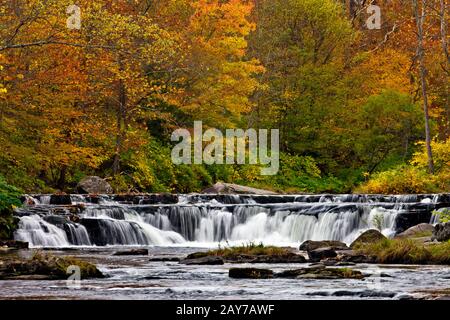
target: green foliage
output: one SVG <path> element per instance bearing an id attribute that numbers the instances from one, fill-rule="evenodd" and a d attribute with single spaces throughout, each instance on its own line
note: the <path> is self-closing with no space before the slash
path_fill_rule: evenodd
<path id="1" fill-rule="evenodd" d="M 9 212 L 16 207 L 20 206 L 21 204 L 19 199 L 21 195 L 21 191 L 18 189 L 8 184 L 2 176 L 0 176 L 0 212 L 3 213 L 7 213 Z"/>
<path id="2" fill-rule="evenodd" d="M 439 211 L 433 211 L 433 215 L 437 215 L 439 217 L 439 221 L 443 223 L 445 223 L 450 222 L 450 209 L 446 208 L 444 208 Z"/>
<path id="3" fill-rule="evenodd" d="M 0 178 L 0 239 L 12 239 L 14 230 L 17 228 L 18 219 L 12 216 L 13 209 L 21 205 L 20 200 L 21 191 L 7 183 L 1 175 Z"/>
<path id="4" fill-rule="evenodd" d="M 413 150 L 414 143 L 423 131 L 421 123 L 421 109 L 414 103 L 409 95 L 390 90 L 386 90 L 379 94 L 369 97 L 365 105 L 363 105 L 359 118 L 358 138 L 356 142 L 355 148 L 361 161 L 366 164 L 367 171 L 372 172 L 379 167 L 383 167 L 383 163 L 387 163 L 391 166 L 403 162 L 403 159 L 411 156 Z"/>
<path id="5" fill-rule="evenodd" d="M 382 227 L 384 223 L 384 216 L 381 214 L 377 214 L 373 217 L 372 221 L 373 225 L 381 232 L 383 228 Z"/>

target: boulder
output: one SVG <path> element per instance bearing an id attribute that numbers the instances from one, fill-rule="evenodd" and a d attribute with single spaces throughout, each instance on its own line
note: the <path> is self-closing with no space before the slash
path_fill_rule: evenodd
<path id="1" fill-rule="evenodd" d="M 273 276 L 273 271 L 268 269 L 246 268 L 231 268 L 229 271 L 229 277 L 231 278 L 244 279 L 265 279 L 272 278 Z"/>
<path id="2" fill-rule="evenodd" d="M 329 258 L 333 258 L 337 256 L 337 254 L 335 250 L 334 250 L 330 247 L 326 247 L 324 248 L 320 248 L 310 251 L 308 251 L 308 256 L 310 261 L 319 261 L 323 259 Z"/>
<path id="3" fill-rule="evenodd" d="M 224 264 L 224 260 L 220 257 L 216 256 L 205 256 L 207 257 L 203 257 L 194 259 L 184 259 L 180 260 L 181 265 L 182 264 L 189 265 L 222 265 Z"/>
<path id="4" fill-rule="evenodd" d="M 245 194 L 268 195 L 276 195 L 277 193 L 271 191 L 244 186 L 239 185 L 235 184 L 223 183 L 219 182 L 208 188 L 202 191 L 202 193 L 219 194 Z"/>
<path id="5" fill-rule="evenodd" d="M 432 235 L 432 238 L 433 242 L 435 240 L 442 242 L 450 240 L 450 222 L 446 222 L 448 223 L 443 223 L 437 224 L 434 228 Z"/>
<path id="6" fill-rule="evenodd" d="M 115 256 L 144 256 L 148 255 L 148 249 L 131 249 L 133 250 L 119 251 L 116 252 L 112 255 Z"/>
<path id="7" fill-rule="evenodd" d="M 7 261 L 0 269 L 0 280 L 38 280 L 57 280 L 59 279 L 64 280 L 68 278 L 68 271 L 70 267 L 75 266 L 80 267 L 81 279 L 101 278 L 105 277 L 102 272 L 98 270 L 96 266 L 88 262 L 69 257 L 61 257 L 44 254 L 37 252 L 30 260 L 21 260 Z"/>
<path id="8" fill-rule="evenodd" d="M 348 249 L 348 247 L 345 243 L 338 241 L 317 241 L 307 240 L 300 245 L 299 250 L 308 251 L 312 251 L 320 248 L 324 248 L 328 247 L 334 250 L 344 250 Z"/>
<path id="9" fill-rule="evenodd" d="M 373 243 L 375 243 L 382 240 L 387 239 L 382 233 L 377 230 L 373 229 L 370 229 L 362 233 L 350 246 L 352 249 L 359 245 Z"/>
<path id="10" fill-rule="evenodd" d="M 395 238 L 417 238 L 427 236 L 431 236 L 431 235 L 434 230 L 434 226 L 430 224 L 426 223 L 422 223 L 408 229 L 405 231 L 395 236 Z"/>
<path id="11" fill-rule="evenodd" d="M 88 176 L 81 179 L 81 180 L 77 185 L 76 189 L 78 193 L 83 194 L 112 194 L 113 190 L 111 186 L 108 182 L 101 178 L 97 176 Z"/>

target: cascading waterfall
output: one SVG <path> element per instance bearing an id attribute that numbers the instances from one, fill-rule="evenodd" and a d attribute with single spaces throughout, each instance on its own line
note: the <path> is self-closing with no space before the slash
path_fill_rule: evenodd
<path id="1" fill-rule="evenodd" d="M 219 242 L 228 241 L 232 244 L 254 241 L 269 244 L 297 245 L 306 240 L 337 240 L 350 243 L 365 230 L 375 228 L 390 237 L 417 223 L 434 221 L 431 215 L 433 210 L 450 206 L 450 194 L 436 195 L 410 195 L 400 196 L 378 195 L 295 195 L 277 196 L 196 194 L 175 196 L 165 200 L 158 195 L 141 196 L 92 196 L 74 195 L 61 199 L 54 195 L 33 195 L 34 203 L 17 211 L 20 221 L 19 229 L 15 233 L 15 239 L 29 242 L 31 246 L 58 247 L 72 246 L 139 245 L 157 245 L 161 246 L 178 245 L 208 244 L 214 247 Z M 61 204 L 64 200 L 70 203 Z"/>
<path id="2" fill-rule="evenodd" d="M 66 246 L 70 245 L 65 231 L 45 221 L 37 215 L 30 216 L 25 216 L 20 219 L 19 225 L 19 229 L 15 233 L 15 239 L 17 240 L 29 242 L 30 246 L 36 245 L 49 247 L 54 246 Z"/>

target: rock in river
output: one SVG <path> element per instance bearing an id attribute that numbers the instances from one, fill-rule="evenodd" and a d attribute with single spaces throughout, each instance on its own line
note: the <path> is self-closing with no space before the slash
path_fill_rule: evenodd
<path id="1" fill-rule="evenodd" d="M 318 266 L 314 267 L 290 270 L 286 270 L 279 273 L 275 274 L 275 277 L 282 278 L 305 279 L 359 279 L 363 279 L 364 275 L 359 271 L 348 268 L 327 268 L 324 266 Z"/>
<path id="2" fill-rule="evenodd" d="M 373 243 L 380 241 L 384 239 L 387 239 L 382 233 L 377 230 L 373 229 L 371 229 L 362 233 L 350 246 L 352 249 L 359 245 Z"/>
<path id="3" fill-rule="evenodd" d="M 334 250 L 344 250 L 348 249 L 348 247 L 345 243 L 338 241 L 317 241 L 307 240 L 300 245 L 299 250 L 308 251 L 316 250 L 316 249 L 329 247 L 330 248 Z"/>
<path id="4" fill-rule="evenodd" d="M 182 264 L 191 265 L 222 265 L 224 264 L 224 260 L 220 257 L 216 256 L 206 256 L 204 257 L 192 259 L 184 259 L 180 260 L 181 265 Z"/>
<path id="5" fill-rule="evenodd" d="M 246 279 L 265 279 L 272 278 L 273 276 L 273 271 L 268 269 L 246 268 L 231 268 L 229 271 L 229 277 L 231 278 Z"/>
<path id="6" fill-rule="evenodd" d="M 337 254 L 335 250 L 334 250 L 330 247 L 323 247 L 325 248 L 321 248 L 310 251 L 308 251 L 308 256 L 311 262 L 312 261 L 319 261 L 323 259 L 329 258 L 333 258 L 337 256 Z"/>
<path id="7" fill-rule="evenodd" d="M 144 256 L 148 255 L 148 249 L 131 249 L 133 250 L 119 251 L 116 252 L 112 255 L 117 256 Z"/>

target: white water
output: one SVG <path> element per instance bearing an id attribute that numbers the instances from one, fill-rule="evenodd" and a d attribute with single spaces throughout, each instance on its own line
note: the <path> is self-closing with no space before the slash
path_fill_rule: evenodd
<path id="1" fill-rule="evenodd" d="M 19 229 L 15 233 L 15 239 L 22 241 L 29 242 L 30 246 L 58 247 L 69 246 L 68 238 L 64 230 L 57 227 L 45 221 L 37 215 L 33 215 L 31 216 L 25 216 L 20 219 L 19 225 Z"/>
<path id="2" fill-rule="evenodd" d="M 180 195 L 178 204 L 162 205 L 136 205 L 122 204 L 107 196 L 101 196 L 98 204 L 89 203 L 88 199 L 81 195 L 71 195 L 72 203 L 83 203 L 84 210 L 79 214 L 81 219 L 78 224 L 72 222 L 61 225 L 49 223 L 34 213 L 51 216 L 54 208 L 69 215 L 69 211 L 63 206 L 50 205 L 50 195 L 34 197 L 36 205 L 30 207 L 28 217 L 26 208 L 21 209 L 23 216 L 15 236 L 19 240 L 27 241 L 33 246 L 114 245 L 199 246 L 215 246 L 219 243 L 239 244 L 251 242 L 261 242 L 265 244 L 297 246 L 305 240 L 338 240 L 349 244 L 367 229 L 379 229 L 387 238 L 396 234 L 396 221 L 399 214 L 408 211 L 408 206 L 412 203 L 420 203 L 419 209 L 425 206 L 431 206 L 439 200 L 439 196 L 400 195 L 402 196 L 362 195 L 277 196 L 270 198 L 232 195 L 217 199 L 206 195 Z M 431 223 L 437 223 L 437 218 L 433 216 Z M 223 201 L 232 205 L 221 204 L 218 200 Z M 276 203 L 266 204 L 272 200 Z"/>

